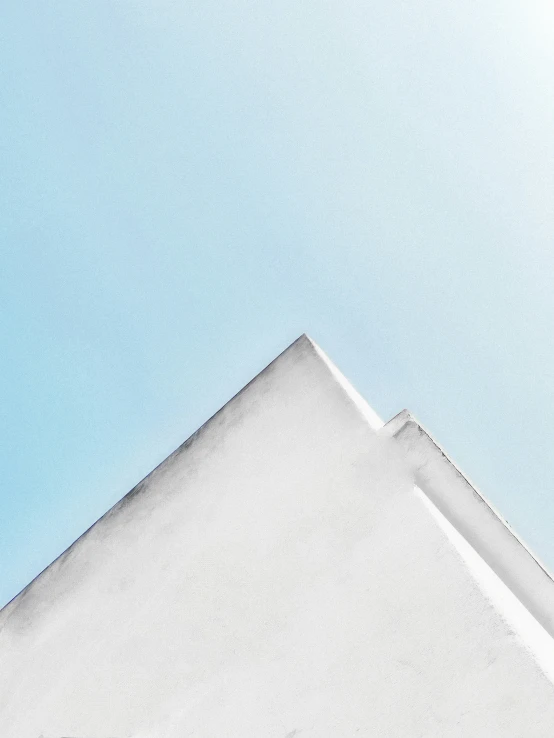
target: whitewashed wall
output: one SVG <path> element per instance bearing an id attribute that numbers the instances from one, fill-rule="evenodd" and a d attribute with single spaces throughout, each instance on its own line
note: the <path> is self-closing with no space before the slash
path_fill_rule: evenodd
<path id="1" fill-rule="evenodd" d="M 380 429 L 379 420 L 309 340 L 301 338 L 103 518 L 0 613 L 0 737 L 5 738 L 183 738 L 282 738 L 387 736 L 402 738 L 460 736 L 548 738 L 554 735 L 553 640 L 415 483 L 413 464 L 401 444 Z"/>

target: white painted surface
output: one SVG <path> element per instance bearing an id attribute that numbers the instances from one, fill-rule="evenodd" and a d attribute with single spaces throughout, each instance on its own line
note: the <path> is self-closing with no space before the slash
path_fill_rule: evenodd
<path id="1" fill-rule="evenodd" d="M 436 506 L 492 568 L 550 634 L 554 637 L 554 586 L 551 578 L 545 569 L 483 496 L 462 474 L 408 411 L 403 411 L 383 427 L 383 433 L 394 437 L 405 453 L 414 471 L 416 480 Z"/>
<path id="2" fill-rule="evenodd" d="M 380 429 L 380 421 L 308 339 L 302 338 L 260 375 L 0 613 L 0 737 L 5 738 L 110 738 L 254 737 L 283 738 L 371 736 L 551 737 L 554 733 L 553 640 L 460 531 L 415 484 L 414 462 L 400 443 Z"/>

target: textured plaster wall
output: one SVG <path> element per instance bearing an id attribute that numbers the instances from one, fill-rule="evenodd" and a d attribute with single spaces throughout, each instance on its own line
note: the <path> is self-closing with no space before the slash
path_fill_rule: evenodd
<path id="1" fill-rule="evenodd" d="M 102 738 L 253 737 L 281 738 L 387 736 L 395 738 L 477 736 L 551 737 L 554 733 L 554 691 L 550 675 L 554 659 L 551 638 L 415 483 L 413 468 L 401 446 L 380 429 L 379 421 L 308 339 L 303 337 L 102 519 L 0 613 L 0 737 L 5 738 Z"/>

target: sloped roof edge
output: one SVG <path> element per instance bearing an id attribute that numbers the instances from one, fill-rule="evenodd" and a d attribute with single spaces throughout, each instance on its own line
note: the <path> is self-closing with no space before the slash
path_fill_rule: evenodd
<path id="1" fill-rule="evenodd" d="M 394 439 L 402 448 L 414 471 L 416 484 L 438 509 L 485 561 L 550 635 L 554 638 L 554 581 L 551 575 L 494 508 L 465 476 L 437 443 L 408 410 L 403 410 L 383 426 L 382 433 Z"/>
<path id="2" fill-rule="evenodd" d="M 67 548 L 30 581 L 23 589 L 4 605 L 0 607 L 0 633 L 12 611 L 26 594 L 50 571 L 57 565 L 61 564 L 74 548 L 82 543 L 93 529 L 115 513 L 119 508 L 138 496 L 152 478 L 161 470 L 168 467 L 179 454 L 193 444 L 215 422 L 237 403 L 255 384 L 275 371 L 287 360 L 287 356 L 301 358 L 307 355 L 313 356 L 321 364 L 346 396 L 355 412 L 376 431 L 383 427 L 383 422 L 362 396 L 354 388 L 323 351 L 307 334 L 303 333 L 288 346 L 246 384 L 181 444 L 87 529 Z"/>

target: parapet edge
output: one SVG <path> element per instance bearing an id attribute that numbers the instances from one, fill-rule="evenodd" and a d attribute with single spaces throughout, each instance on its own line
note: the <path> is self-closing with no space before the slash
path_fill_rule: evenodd
<path id="1" fill-rule="evenodd" d="M 414 473 L 415 483 L 437 508 L 493 570 L 549 634 L 554 638 L 554 579 L 545 567 L 493 506 L 463 473 L 426 429 L 419 423 L 410 411 L 402 410 L 382 427 L 381 434 L 394 440 L 402 449 Z"/>

